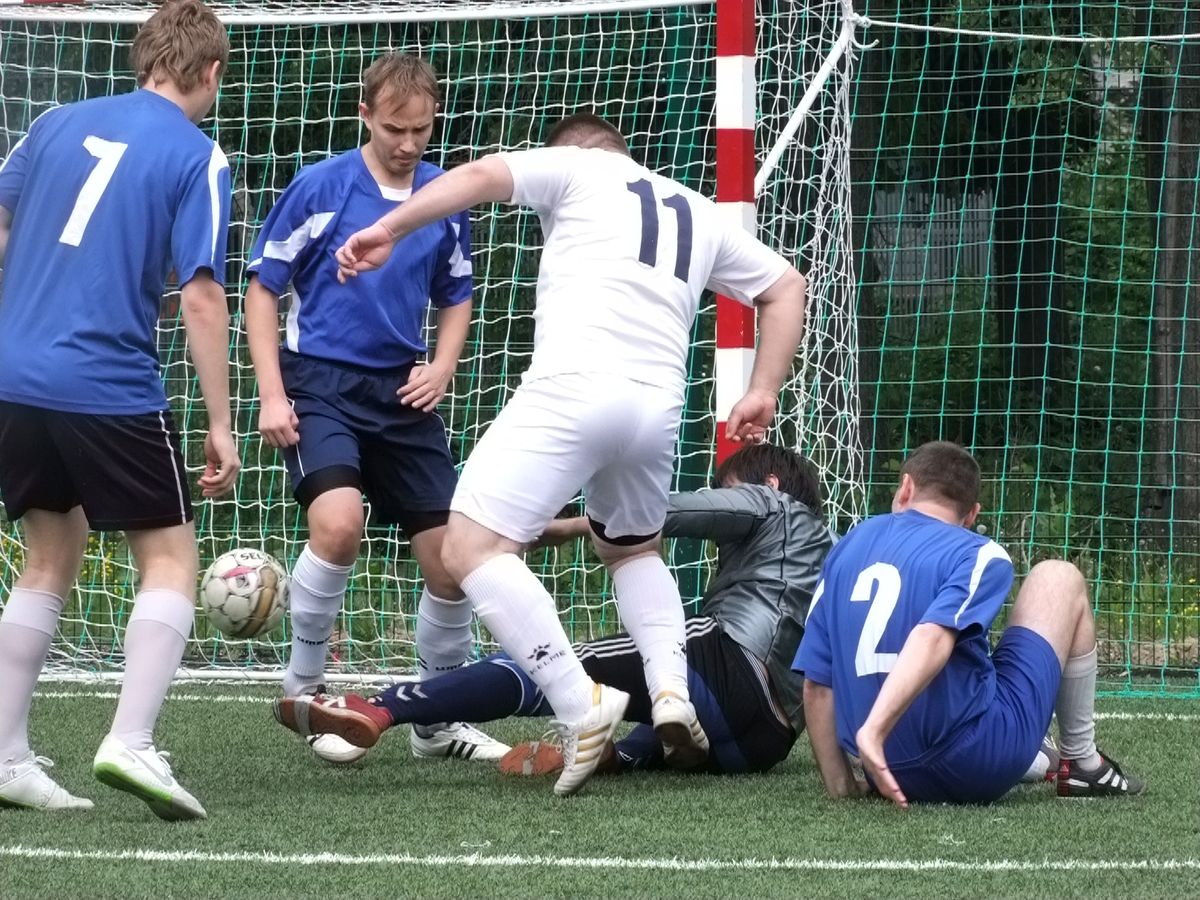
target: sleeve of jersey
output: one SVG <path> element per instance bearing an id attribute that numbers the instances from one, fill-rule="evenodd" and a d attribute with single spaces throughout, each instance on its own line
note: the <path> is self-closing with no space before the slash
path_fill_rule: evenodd
<path id="1" fill-rule="evenodd" d="M 923 616 L 921 623 L 933 623 L 965 633 L 986 633 L 999 612 L 1010 591 L 1014 574 L 1012 563 L 1006 551 L 990 539 L 975 551 L 964 555 Z"/>
<path id="2" fill-rule="evenodd" d="M 825 589 L 825 580 L 822 579 L 814 592 L 807 619 L 803 636 L 792 666 L 793 671 L 802 673 L 806 679 L 827 686 L 832 686 L 833 673 L 832 649 L 826 616 L 827 604 L 822 602 Z"/>
<path id="3" fill-rule="evenodd" d="M 770 515 L 771 509 L 764 494 L 751 488 L 722 488 L 671 495 L 663 532 L 665 536 L 698 538 L 718 541 L 741 540 L 748 536 L 758 523 Z"/>
<path id="4" fill-rule="evenodd" d="M 571 180 L 573 169 L 571 162 L 573 157 L 568 148 L 555 147 L 534 149 L 501 154 L 501 158 L 510 170 L 514 185 L 512 203 L 530 207 L 541 214 L 555 207 L 566 192 Z"/>
<path id="5" fill-rule="evenodd" d="M 225 282 L 226 254 L 231 195 L 229 163 L 219 147 L 214 143 L 208 160 L 197 167 L 185 188 L 172 229 L 172 256 L 179 285 L 186 285 L 200 270 L 207 269 L 215 281 L 221 284 Z"/>
<path id="6" fill-rule="evenodd" d="M 446 234 L 439 248 L 439 255 L 430 288 L 430 298 L 435 307 L 442 308 L 456 305 L 469 300 L 472 294 L 472 262 L 470 220 L 468 211 L 463 211 L 446 219 Z"/>
<path id="7" fill-rule="evenodd" d="M 717 257 L 707 286 L 712 290 L 732 298 L 748 306 L 780 278 L 790 265 L 787 261 L 749 234 L 739 229 L 731 227 L 725 230 Z"/>
<path id="8" fill-rule="evenodd" d="M 21 196 L 29 166 L 29 162 L 32 148 L 30 138 L 32 131 L 17 141 L 6 158 L 0 164 L 0 205 L 11 211 L 15 210 Z"/>
<path id="9" fill-rule="evenodd" d="M 256 240 L 246 274 L 255 274 L 263 286 L 276 295 L 285 293 L 291 280 L 303 261 L 305 249 L 321 235 L 333 217 L 333 211 L 319 211 L 315 180 L 302 170 L 287 187 L 269 212 Z"/>

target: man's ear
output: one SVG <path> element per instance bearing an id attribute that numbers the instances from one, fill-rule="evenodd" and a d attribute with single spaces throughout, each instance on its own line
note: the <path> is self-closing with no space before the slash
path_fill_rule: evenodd
<path id="1" fill-rule="evenodd" d="M 981 505 L 977 502 L 968 514 L 964 519 L 963 524 L 967 529 L 972 528 L 981 509 Z"/>
<path id="2" fill-rule="evenodd" d="M 765 484 L 778 491 L 780 488 L 780 481 L 777 475 L 773 474 L 768 474 L 765 480 Z"/>

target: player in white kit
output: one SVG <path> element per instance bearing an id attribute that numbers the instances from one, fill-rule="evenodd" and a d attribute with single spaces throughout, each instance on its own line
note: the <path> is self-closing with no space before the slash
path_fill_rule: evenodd
<path id="1" fill-rule="evenodd" d="M 563 741 L 565 768 L 554 790 L 562 796 L 576 792 L 593 772 L 625 709 L 629 696 L 591 681 L 575 656 L 548 592 L 522 561 L 521 553 L 582 487 L 596 551 L 610 571 L 622 621 L 643 656 L 654 724 L 669 760 L 686 767 L 704 759 L 709 745 L 688 696 L 683 608 L 663 599 L 679 592 L 659 552 L 685 390 L 687 353 L 702 291 L 710 288 L 758 308 L 761 332 L 749 389 L 728 415 L 727 434 L 734 440 L 761 441 L 775 413 L 777 394 L 791 367 L 803 326 L 805 280 L 791 265 L 728 219 L 711 200 L 634 162 L 620 133 L 603 119 L 587 114 L 569 117 L 554 128 L 545 148 L 487 156 L 436 179 L 368 229 L 355 233 L 338 252 L 341 279 L 375 268 L 388 258 L 398 238 L 426 224 L 481 202 L 498 201 L 530 206 L 539 214 L 545 239 L 537 287 L 534 355 L 521 386 L 473 450 L 453 498 L 443 558 L 487 628 L 544 693 L 555 712 Z"/>

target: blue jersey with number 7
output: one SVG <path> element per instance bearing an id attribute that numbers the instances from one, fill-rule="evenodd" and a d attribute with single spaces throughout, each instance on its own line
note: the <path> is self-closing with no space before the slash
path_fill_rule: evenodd
<path id="1" fill-rule="evenodd" d="M 230 198 L 229 166 L 223 152 L 170 101 L 145 89 L 124 95 L 93 99 L 50 110 L 38 118 L 0 166 L 0 204 L 13 215 L 0 296 L 0 400 L 65 411 L 118 415 L 155 412 L 168 406 L 159 371 L 156 336 L 160 299 L 172 270 L 181 286 L 203 271 L 223 285 Z"/>
<path id="2" fill-rule="evenodd" d="M 996 683 L 987 634 L 1013 583 L 1013 566 L 1006 552 L 992 540 L 959 526 L 951 525 L 914 510 L 878 516 L 861 523 L 836 544 L 826 559 L 793 668 L 812 681 L 832 687 L 839 742 L 845 750 L 857 756 L 856 733 L 865 721 L 909 633 L 920 623 L 934 623 L 956 631 L 959 638 L 947 664 L 902 716 L 884 746 L 890 764 L 898 766 L 946 746 L 959 730 L 983 712 L 995 697 Z"/>

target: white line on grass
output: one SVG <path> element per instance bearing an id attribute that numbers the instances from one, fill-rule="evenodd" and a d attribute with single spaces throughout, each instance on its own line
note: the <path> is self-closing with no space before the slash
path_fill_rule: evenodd
<path id="1" fill-rule="evenodd" d="M 1099 871 L 1200 871 L 1200 859 L 1137 859 L 1125 860 L 1051 859 L 1031 860 L 867 859 L 847 860 L 804 858 L 686 859 L 674 858 L 579 857 L 465 854 L 457 855 L 372 854 L 362 855 L 333 853 L 287 854 L 264 852 L 227 852 L 140 850 L 82 850 L 16 845 L 0 847 L 0 857 L 110 862 L 195 863 L 340 866 L 403 865 L 440 868 L 455 866 L 508 868 L 541 867 L 632 870 L 705 871 L 735 870 L 924 872 L 929 871 L 996 872 Z"/>
<path id="2" fill-rule="evenodd" d="M 1096 720 L 1125 721 L 1160 721 L 1183 722 L 1200 721 L 1200 713 L 1131 712 L 1099 711 L 1095 715 Z M 168 701 L 265 704 L 272 702 L 275 697 L 261 694 L 168 694 Z M 50 699 L 74 699 L 79 698 L 116 700 L 120 693 L 116 691 L 84 690 L 80 691 L 64 690 L 66 691 L 37 691 L 35 697 Z"/>

